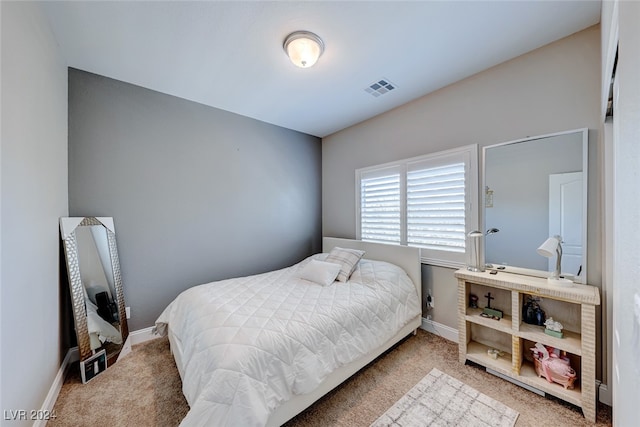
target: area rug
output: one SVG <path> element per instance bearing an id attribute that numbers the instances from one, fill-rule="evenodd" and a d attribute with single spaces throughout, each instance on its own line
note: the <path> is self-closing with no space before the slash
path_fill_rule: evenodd
<path id="1" fill-rule="evenodd" d="M 371 427 L 395 426 L 408 427 L 437 426 L 493 426 L 513 427 L 519 415 L 518 412 L 495 400 L 481 393 L 460 381 L 434 368 L 417 384 L 371 425 Z"/>

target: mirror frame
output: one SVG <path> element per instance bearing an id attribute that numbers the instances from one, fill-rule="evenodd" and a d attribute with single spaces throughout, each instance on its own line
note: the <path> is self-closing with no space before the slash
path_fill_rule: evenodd
<path id="1" fill-rule="evenodd" d="M 91 347 L 87 321 L 84 291 L 80 273 L 78 251 L 78 246 L 75 231 L 78 226 L 103 226 L 106 231 L 117 302 L 120 325 L 120 331 L 123 341 L 122 348 L 117 354 L 112 356 L 114 360 L 121 354 L 126 347 L 129 334 L 118 253 L 116 243 L 114 223 L 112 217 L 66 217 L 60 219 L 60 229 L 64 247 L 74 320 L 80 358 L 82 362 L 93 354 Z M 113 363 L 110 357 L 109 364 Z"/>
<path id="2" fill-rule="evenodd" d="M 580 276 L 575 279 L 575 283 L 587 283 L 587 256 L 588 252 L 587 248 L 588 214 L 588 183 L 589 179 L 588 168 L 588 162 L 589 128 L 579 128 L 571 130 L 529 137 L 511 141 L 490 145 L 483 147 L 481 163 L 482 174 L 480 192 L 480 202 L 479 204 L 482 208 L 480 213 L 482 230 L 486 230 L 486 209 L 485 205 L 486 171 L 486 162 L 487 150 L 502 146 L 560 136 L 570 134 L 582 133 L 582 158 L 583 186 L 582 190 L 583 194 L 583 200 L 582 213 L 583 217 L 582 232 L 582 242 L 583 246 L 582 257 L 582 272 Z M 545 278 L 552 275 L 553 271 L 538 270 L 524 267 L 496 264 L 490 269 L 495 269 L 496 266 L 504 267 L 503 271 L 512 273 Z M 482 265 L 486 265 L 486 246 L 484 240 L 481 249 L 482 253 L 481 255 Z M 540 243 L 545 242 L 542 239 Z"/>

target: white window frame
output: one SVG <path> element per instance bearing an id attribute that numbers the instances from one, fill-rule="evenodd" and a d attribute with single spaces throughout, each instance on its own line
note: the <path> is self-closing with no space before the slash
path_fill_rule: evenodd
<path id="1" fill-rule="evenodd" d="M 401 244 L 407 246 L 407 172 L 413 165 L 422 164 L 434 167 L 441 165 L 464 162 L 465 166 L 465 236 L 471 231 L 479 229 L 479 170 L 478 155 L 479 151 L 478 144 L 472 144 L 466 146 L 373 166 L 363 168 L 355 170 L 356 235 L 357 239 L 361 239 L 361 179 L 386 171 L 397 170 L 400 176 L 401 224 L 400 228 Z M 421 248 L 421 261 L 426 264 L 454 268 L 460 268 L 470 264 L 471 252 L 468 239 L 465 240 L 465 253 Z"/>

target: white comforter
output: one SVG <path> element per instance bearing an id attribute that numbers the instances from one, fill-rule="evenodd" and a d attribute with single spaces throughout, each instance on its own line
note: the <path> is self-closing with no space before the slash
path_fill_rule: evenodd
<path id="1" fill-rule="evenodd" d="M 184 291 L 164 311 L 156 322 L 157 331 L 163 335 L 167 333 L 167 324 L 183 346 L 183 391 L 191 409 L 180 426 L 264 426 L 273 410 L 293 395 L 308 393 L 318 386 L 332 371 L 364 355 L 385 342 L 420 312 L 420 304 L 413 283 L 401 268 L 388 263 L 363 259 L 347 283 L 336 282 L 325 287 L 296 277 L 296 273 L 312 258 L 323 259 L 327 254 L 317 254 L 291 267 L 263 274 L 205 284 Z"/>

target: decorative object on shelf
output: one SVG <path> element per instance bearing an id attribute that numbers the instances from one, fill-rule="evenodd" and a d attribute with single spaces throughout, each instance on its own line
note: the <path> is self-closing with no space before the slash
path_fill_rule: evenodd
<path id="1" fill-rule="evenodd" d="M 500 321 L 501 318 L 498 317 L 493 315 L 490 315 L 484 312 L 480 313 L 480 316 L 486 318 L 490 318 L 494 320 Z"/>
<path id="2" fill-rule="evenodd" d="M 491 307 L 491 300 L 496 298 L 491 296 L 491 292 L 484 296 L 487 298 L 488 302 L 487 301 L 487 305 L 483 310 L 483 314 L 499 319 L 503 317 L 503 313 L 501 310 L 494 308 Z"/>
<path id="3" fill-rule="evenodd" d="M 496 359 L 504 355 L 504 352 L 494 348 L 491 348 L 487 350 L 487 352 L 488 356 L 495 360 Z"/>
<path id="4" fill-rule="evenodd" d="M 554 321 L 552 317 L 550 317 L 544 322 L 545 328 L 545 333 L 551 336 L 553 336 L 559 338 L 563 338 L 563 331 L 562 333 L 563 326 L 560 322 Z"/>
<path id="5" fill-rule="evenodd" d="M 478 298 L 476 295 L 472 294 L 470 294 L 469 297 L 469 307 L 472 308 L 478 308 Z"/>
<path id="6" fill-rule="evenodd" d="M 540 343 L 536 343 L 534 348 L 530 348 L 533 353 L 535 369 L 538 376 L 543 377 L 550 383 L 556 383 L 560 384 L 566 389 L 573 389 L 575 381 L 577 377 L 576 371 L 572 368 L 568 357 L 562 354 L 559 350 L 552 347 L 546 347 Z"/>
<path id="7" fill-rule="evenodd" d="M 530 324 L 541 326 L 545 325 L 545 312 L 540 308 L 539 303 L 539 299 L 531 296 L 526 296 L 525 298 L 526 300 L 523 306 L 523 310 L 522 317 L 524 322 Z"/>

